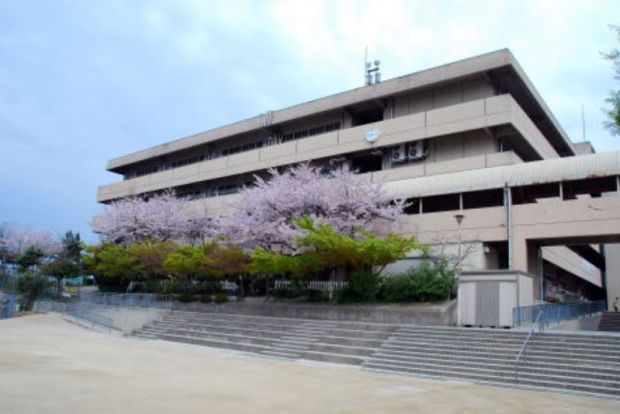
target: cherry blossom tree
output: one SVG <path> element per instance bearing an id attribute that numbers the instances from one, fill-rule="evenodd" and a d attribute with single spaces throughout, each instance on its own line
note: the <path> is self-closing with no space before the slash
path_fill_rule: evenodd
<path id="1" fill-rule="evenodd" d="M 304 233 L 292 222 L 307 216 L 316 222 L 331 225 L 336 231 L 349 236 L 354 236 L 357 230 L 362 227 L 376 234 L 385 234 L 392 230 L 403 210 L 404 202 L 388 199 L 381 185 L 370 182 L 368 178 L 353 174 L 347 167 L 326 172 L 318 167 L 302 164 L 282 172 L 272 169 L 267 179 L 256 177 L 256 186 L 246 189 L 236 201 L 232 203 L 232 213 L 219 219 L 218 230 L 230 243 L 250 249 L 259 248 L 286 253 L 296 253 L 295 241 Z"/>
<path id="2" fill-rule="evenodd" d="M 210 218 L 191 213 L 185 199 L 176 197 L 173 192 L 165 192 L 145 199 L 138 197 L 125 198 L 107 205 L 104 212 L 94 218 L 91 223 L 91 227 L 95 233 L 100 234 L 105 241 L 126 245 L 146 240 L 162 242 L 169 240 L 184 243 L 204 242 L 208 237 L 210 226 Z"/>
<path id="3" fill-rule="evenodd" d="M 61 251 L 62 246 L 52 231 L 28 228 L 8 223 L 4 223 L 0 225 L 0 253 L 5 260 L 11 257 L 15 257 L 23 253 L 28 249 L 35 249 L 41 252 L 42 255 L 49 256 Z"/>

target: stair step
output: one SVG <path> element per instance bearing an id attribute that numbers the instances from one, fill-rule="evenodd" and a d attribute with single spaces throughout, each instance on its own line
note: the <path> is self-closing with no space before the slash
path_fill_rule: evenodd
<path id="1" fill-rule="evenodd" d="M 239 351 L 288 360 L 309 360 L 361 366 L 365 369 L 396 373 L 461 379 L 513 386 L 517 384 L 515 376 L 515 359 L 527 337 L 527 332 L 496 329 L 462 328 L 328 321 L 214 313 L 182 312 L 174 311 L 161 321 L 153 323 L 135 334 L 137 338 L 170 340 Z M 533 334 L 518 366 L 519 386 L 536 387 L 611 395 L 620 395 L 620 335 L 607 334 L 593 335 L 573 335 L 569 333 L 545 333 Z"/>
<path id="2" fill-rule="evenodd" d="M 430 369 L 410 369 L 403 367 L 378 364 L 366 364 L 362 367 L 367 370 L 388 373 L 398 373 L 435 378 L 450 378 L 466 380 L 478 383 L 500 385 L 517 385 L 521 387 L 550 389 L 555 390 L 567 390 L 580 392 L 597 395 L 607 395 L 617 397 L 620 389 L 611 387 L 567 384 L 559 383 L 552 381 L 522 379 L 518 381 L 511 379 L 490 375 L 474 375 L 457 371 L 438 371 Z"/>
<path id="3" fill-rule="evenodd" d="M 261 351 L 261 354 L 279 357 L 282 358 L 291 359 L 295 359 L 299 358 L 299 355 L 294 353 L 290 353 L 281 351 L 271 350 L 263 350 L 265 351 Z"/>

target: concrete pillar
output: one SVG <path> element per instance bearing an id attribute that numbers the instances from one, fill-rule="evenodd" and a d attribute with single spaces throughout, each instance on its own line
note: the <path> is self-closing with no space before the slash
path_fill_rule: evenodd
<path id="1" fill-rule="evenodd" d="M 513 269 L 528 273 L 528 274 L 532 275 L 534 282 L 534 300 L 541 300 L 541 291 L 540 284 L 541 280 L 540 276 L 541 270 L 541 265 L 538 250 L 538 245 L 523 238 L 519 237 L 516 233 L 513 242 L 514 249 L 513 256 Z"/>
<path id="2" fill-rule="evenodd" d="M 607 298 L 608 310 L 613 310 L 613 303 L 616 297 L 620 297 L 620 244 L 606 244 L 605 247 L 606 273 L 605 272 L 606 280 Z"/>
<path id="3" fill-rule="evenodd" d="M 533 294 L 535 300 L 543 300 L 542 293 L 542 276 L 542 260 L 540 254 L 540 247 L 536 244 L 532 242 L 527 242 L 526 245 L 527 253 L 527 257 L 528 273 L 533 276 L 534 284 L 534 289 Z"/>
<path id="4" fill-rule="evenodd" d="M 527 244 L 525 239 L 519 238 L 514 235 L 513 238 L 513 249 L 512 268 L 524 272 L 528 272 L 528 265 Z"/>

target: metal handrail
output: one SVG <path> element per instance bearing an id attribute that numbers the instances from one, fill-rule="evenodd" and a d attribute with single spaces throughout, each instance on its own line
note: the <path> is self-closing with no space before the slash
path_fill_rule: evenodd
<path id="1" fill-rule="evenodd" d="M 544 313 L 544 310 L 540 310 L 521 348 L 514 360 L 515 370 L 515 380 L 517 384 L 519 381 L 519 362 L 522 356 L 525 355 L 528 343 L 530 340 L 534 332 L 537 327 L 542 330 L 538 324 L 540 319 Z"/>
<path id="2" fill-rule="evenodd" d="M 591 302 L 582 302 L 562 304 L 556 304 L 546 303 L 537 305 L 517 307 L 513 308 L 513 324 L 515 327 L 522 326 L 532 320 L 539 310 L 544 310 L 545 314 L 545 324 L 558 323 L 563 321 L 575 319 L 600 312 L 605 309 L 605 300 Z"/>

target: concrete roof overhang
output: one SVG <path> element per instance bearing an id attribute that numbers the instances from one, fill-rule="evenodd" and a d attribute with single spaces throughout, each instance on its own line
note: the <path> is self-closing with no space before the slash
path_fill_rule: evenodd
<path id="1" fill-rule="evenodd" d="M 600 177 L 620 175 L 620 151 L 583 155 L 572 157 L 551 159 L 503 166 L 436 175 L 392 181 L 385 183 L 386 191 L 391 198 L 408 198 L 467 192 L 502 188 L 506 186 L 512 187 Z"/>
<path id="2" fill-rule="evenodd" d="M 122 172 L 124 167 L 153 158 L 180 151 L 232 136 L 259 130 L 301 118 L 343 108 L 364 102 L 381 99 L 415 90 L 422 90 L 458 79 L 476 76 L 487 76 L 502 89 L 510 93 L 547 138 L 561 156 L 569 156 L 575 154 L 570 141 L 508 48 L 496 51 L 403 76 L 372 85 L 358 88 L 271 112 L 146 149 L 113 159 L 108 162 L 107 170 L 114 172 Z"/>

